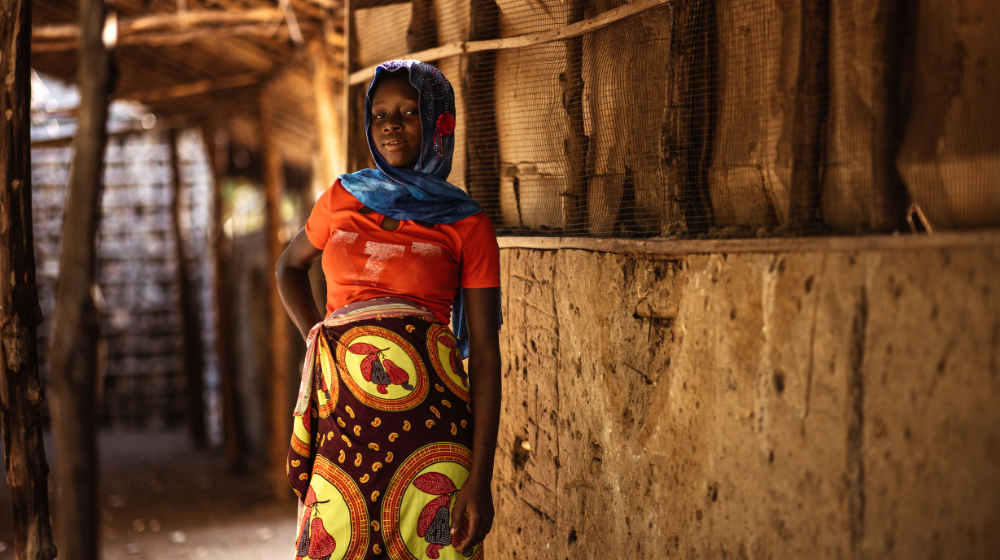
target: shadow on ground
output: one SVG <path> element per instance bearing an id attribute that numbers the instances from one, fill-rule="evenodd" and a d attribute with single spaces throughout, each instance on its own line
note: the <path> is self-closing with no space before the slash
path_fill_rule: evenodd
<path id="1" fill-rule="evenodd" d="M 193 450 L 182 432 L 133 432 L 113 431 L 101 433 L 100 509 L 102 533 L 102 559 L 159 560 L 176 560 L 201 558 L 255 560 L 290 559 L 294 557 L 295 503 L 292 497 L 280 502 L 269 496 L 262 476 L 258 474 L 228 475 L 220 452 Z M 0 486 L 0 560 L 13 559 L 13 518 L 10 492 L 5 480 Z M 53 457 L 51 435 L 46 433 L 47 453 L 51 466 L 58 458 Z M 53 492 L 51 502 L 54 516 L 58 517 L 58 499 Z"/>

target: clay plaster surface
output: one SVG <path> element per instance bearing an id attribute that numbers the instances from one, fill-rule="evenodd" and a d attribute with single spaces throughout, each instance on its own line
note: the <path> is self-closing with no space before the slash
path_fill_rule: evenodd
<path id="1" fill-rule="evenodd" d="M 505 326 L 500 336 L 504 358 L 504 399 L 494 489 L 498 518 L 487 544 L 490 558 L 564 559 L 569 558 L 1000 558 L 1000 406 L 1000 303 L 1000 248 L 688 256 L 677 260 L 574 250 L 549 251 L 508 249 L 502 251 Z"/>

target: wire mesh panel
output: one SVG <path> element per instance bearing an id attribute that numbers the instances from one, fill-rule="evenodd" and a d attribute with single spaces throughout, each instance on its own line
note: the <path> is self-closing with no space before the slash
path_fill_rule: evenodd
<path id="1" fill-rule="evenodd" d="M 391 58 L 417 58 L 438 65 L 453 84 L 457 98 L 456 152 L 450 181 L 471 193 L 488 210 L 500 234 L 620 237 L 724 237 L 883 232 L 913 227 L 948 229 L 992 227 L 1000 224 L 1000 110 L 987 100 L 1000 96 L 1000 38 L 989 30 L 1000 24 L 1000 6 L 990 0 L 909 3 L 902 0 L 569 0 L 417 0 L 407 3 L 375 1 L 352 5 L 350 105 L 352 170 L 371 165 L 363 130 L 364 93 L 374 65 Z"/>

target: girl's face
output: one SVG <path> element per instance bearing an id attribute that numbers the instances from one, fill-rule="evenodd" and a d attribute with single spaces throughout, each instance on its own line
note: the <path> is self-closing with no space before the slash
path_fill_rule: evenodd
<path id="1" fill-rule="evenodd" d="M 419 160 L 422 144 L 422 133 L 419 109 L 419 92 L 409 83 L 405 71 L 383 79 L 377 86 L 371 103 L 371 134 L 378 152 L 390 166 L 413 169 Z"/>

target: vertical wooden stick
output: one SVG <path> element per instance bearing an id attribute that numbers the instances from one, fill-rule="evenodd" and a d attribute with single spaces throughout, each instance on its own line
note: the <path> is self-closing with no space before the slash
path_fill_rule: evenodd
<path id="1" fill-rule="evenodd" d="M 482 206 L 487 213 L 495 219 L 500 218 L 500 159 L 496 120 L 496 98 L 494 88 L 497 55 L 496 51 L 482 51 L 469 54 L 465 89 L 467 115 L 458 118 L 465 118 L 467 123 L 466 158 L 466 184 L 469 192 Z M 494 0 L 471 0 L 471 12 L 470 41 L 490 40 L 500 38 L 500 10 Z"/>
<path id="2" fill-rule="evenodd" d="M 269 296 L 269 327 L 270 351 L 268 404 L 269 418 L 267 438 L 268 477 L 275 496 L 290 495 L 290 487 L 286 478 L 284 467 L 291 435 L 291 422 L 292 406 L 289 375 L 295 375 L 291 372 L 289 338 L 289 320 L 277 289 L 277 282 L 273 269 L 285 246 L 279 236 L 283 223 L 281 215 L 281 205 L 284 183 L 282 154 L 274 146 L 267 96 L 263 87 L 259 95 L 261 139 L 266 208 L 265 231 L 265 242 L 267 258 L 266 276 Z"/>
<path id="3" fill-rule="evenodd" d="M 74 143 L 75 153 L 71 169 L 64 226 L 63 247 L 60 262 L 54 334 L 50 358 L 53 396 L 52 421 L 58 458 L 56 478 L 60 505 L 57 528 L 61 560 L 95 560 L 98 556 L 98 535 L 96 409 L 99 315 L 94 299 L 96 262 L 95 239 L 98 226 L 102 184 L 103 158 L 107 136 L 105 128 L 110 81 L 110 54 L 102 42 L 105 8 L 103 0 L 80 0 L 81 45 L 79 71 L 80 97 L 79 126 Z"/>
<path id="4" fill-rule="evenodd" d="M 173 231 L 176 249 L 179 302 L 182 321 L 183 357 L 183 376 L 185 383 L 187 421 L 191 440 L 196 447 L 204 447 L 206 439 L 203 398 L 203 387 L 204 363 L 201 324 L 198 310 L 197 291 L 190 281 L 180 224 L 182 207 L 181 203 L 182 185 L 181 172 L 177 147 L 177 136 L 175 128 L 169 131 L 170 157 L 173 176 L 173 194 L 171 207 L 173 218 Z"/>
<path id="5" fill-rule="evenodd" d="M 317 129 L 320 146 L 320 169 L 322 184 L 326 187 L 331 186 L 338 176 L 345 171 L 344 154 L 342 145 L 343 137 L 340 133 L 342 126 L 331 88 L 329 63 L 325 51 L 325 46 L 323 40 L 315 40 L 308 47 L 313 60 L 313 81 L 316 112 Z"/>
<path id="6" fill-rule="evenodd" d="M 344 42 L 343 62 L 344 66 L 343 85 L 343 90 L 341 98 L 341 149 L 344 166 L 340 172 L 347 173 L 354 171 L 351 160 L 350 134 L 352 123 L 351 109 L 352 105 L 350 77 L 353 70 L 352 63 L 353 50 L 351 45 L 354 40 L 351 28 L 352 16 L 351 0 L 344 0 L 344 22 L 343 26 Z"/>
<path id="7" fill-rule="evenodd" d="M 566 139 L 565 151 L 569 183 L 563 195 L 563 207 L 564 231 L 568 234 L 585 232 L 588 226 L 587 219 L 587 203 L 589 174 L 589 139 L 585 133 L 583 99 L 585 87 L 583 76 L 583 36 L 566 40 L 567 58 L 563 104 L 569 119 L 570 129 Z M 573 0 L 570 10 L 570 23 L 576 23 L 584 20 L 586 16 L 587 0 Z"/>
<path id="8" fill-rule="evenodd" d="M 228 470 L 235 472 L 242 470 L 243 438 L 240 421 L 240 410 L 235 378 L 231 310 L 231 299 L 228 287 L 228 270 L 226 264 L 231 253 L 231 245 L 223 230 L 223 207 L 222 186 L 228 165 L 228 144 L 220 148 L 215 141 L 215 129 L 206 123 L 202 125 L 203 136 L 211 158 L 213 173 L 212 230 L 210 235 L 213 245 L 214 287 L 213 285 L 216 316 L 216 352 L 223 412 L 223 429 Z"/>
<path id="9" fill-rule="evenodd" d="M 43 439 L 41 406 L 44 394 L 38 371 L 37 328 L 42 319 L 36 289 L 31 200 L 30 136 L 30 70 L 31 0 L 1 0 L 0 5 L 0 43 L 9 48 L 0 60 L 0 75 L 6 76 L 0 95 L 0 120 L 0 217 L 4 225 L 0 230 L 0 315 L 0 431 L 2 431 L 7 485 L 11 489 L 14 521 L 14 559 L 19 560 L 51 560 L 56 554 L 49 518 L 47 464 Z"/>
<path id="10" fill-rule="evenodd" d="M 802 5 L 802 38 L 799 54 L 799 72 L 796 80 L 792 148 L 793 156 L 792 179 L 790 195 L 789 225 L 796 229 L 806 229 L 820 222 L 819 197 L 823 182 L 822 176 L 825 159 L 827 120 L 829 109 L 829 56 L 830 0 L 803 0 Z"/>

